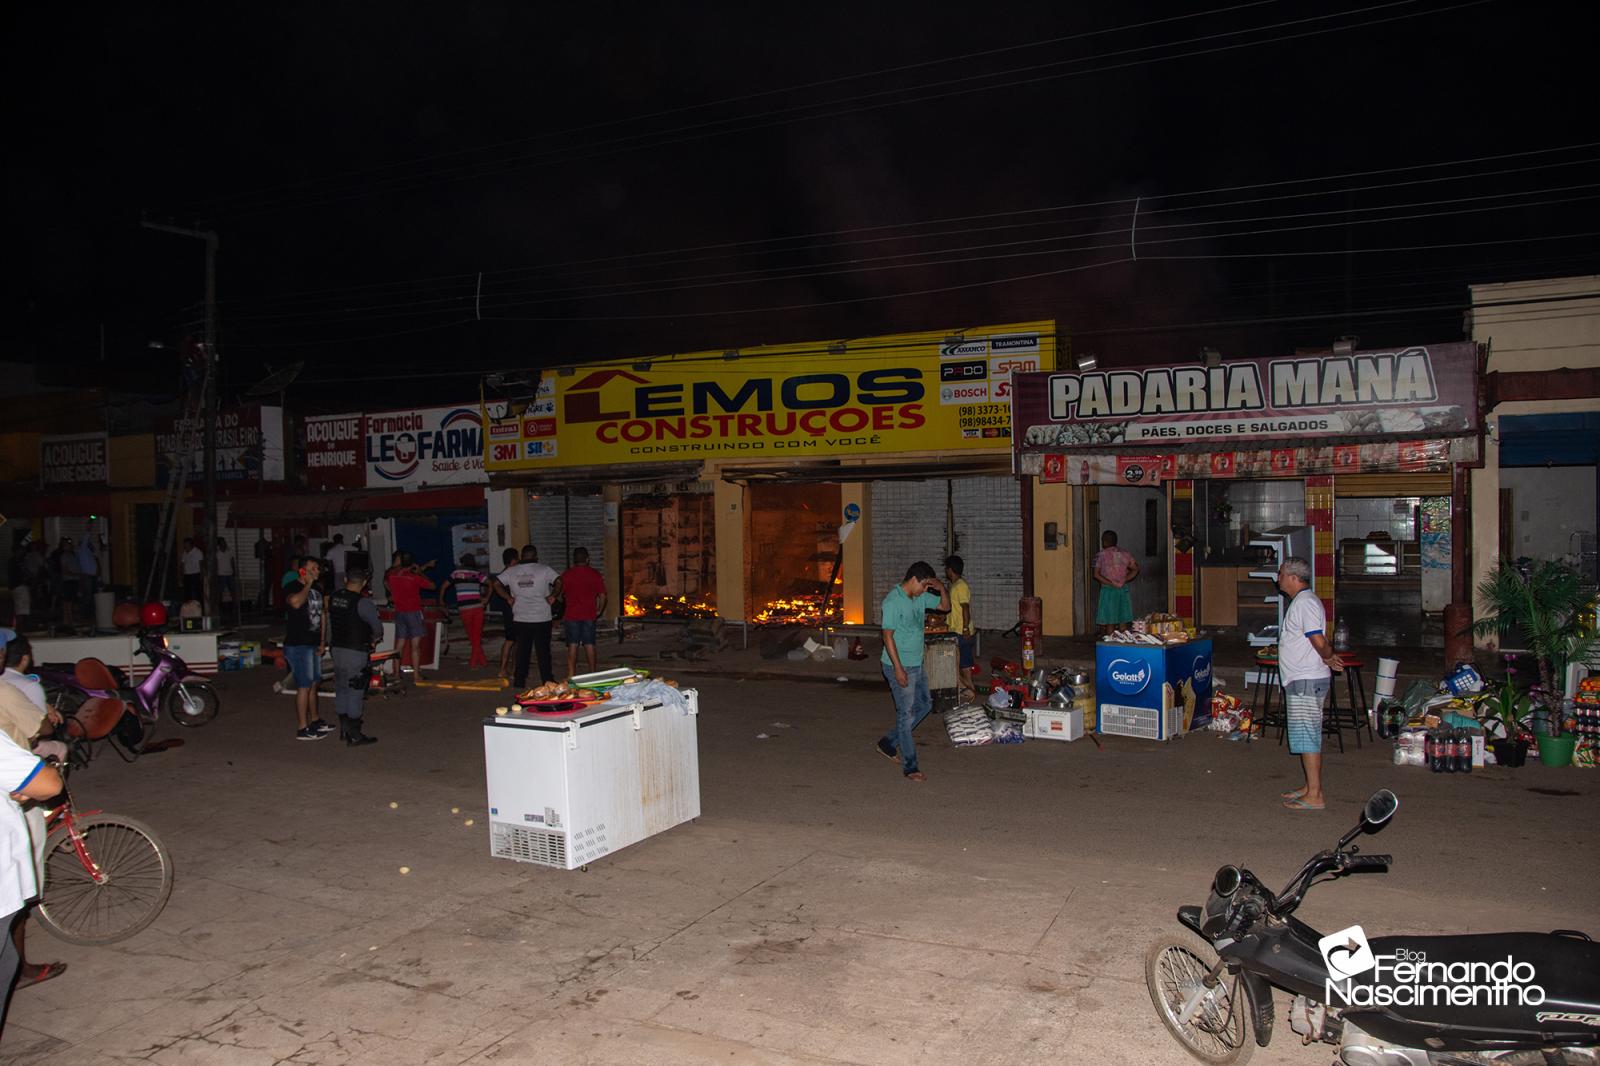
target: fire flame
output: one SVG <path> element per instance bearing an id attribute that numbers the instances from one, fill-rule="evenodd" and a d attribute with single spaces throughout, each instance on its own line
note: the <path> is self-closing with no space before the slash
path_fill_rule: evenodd
<path id="1" fill-rule="evenodd" d="M 820 624 L 826 620 L 823 614 L 824 598 L 821 593 L 806 593 L 788 597 L 781 597 L 770 602 L 757 611 L 751 621 L 759 625 Z M 839 590 L 844 581 L 841 574 L 834 581 L 834 593 L 828 602 L 829 614 L 838 614 L 842 609 L 842 597 Z"/>
<path id="2" fill-rule="evenodd" d="M 624 596 L 623 611 L 625 617 L 649 617 L 706 619 L 718 617 L 715 604 L 704 600 L 692 600 L 687 596 L 661 596 L 644 603 L 634 594 Z"/>

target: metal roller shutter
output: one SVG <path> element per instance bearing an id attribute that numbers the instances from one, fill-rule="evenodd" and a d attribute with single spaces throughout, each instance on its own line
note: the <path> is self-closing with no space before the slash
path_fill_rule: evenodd
<path id="1" fill-rule="evenodd" d="M 538 550 L 539 560 L 559 572 L 571 565 L 571 550 L 581 546 L 589 551 L 589 565 L 603 572 L 605 557 L 604 505 L 601 496 L 596 495 L 543 495 L 529 498 L 529 523 L 532 542 Z"/>
<path id="2" fill-rule="evenodd" d="M 871 520 L 873 568 L 869 616 L 875 625 L 881 623 L 881 602 L 891 587 L 903 579 L 907 568 L 915 561 L 926 560 L 938 570 L 945 553 L 946 533 L 947 481 L 887 481 L 873 483 L 871 487 Z"/>
<path id="3" fill-rule="evenodd" d="M 1366 497 L 1371 498 L 1449 496 L 1452 492 L 1451 474 L 1447 473 L 1376 473 L 1338 475 L 1335 480 L 1336 496 L 1344 498 Z"/>
<path id="4" fill-rule="evenodd" d="M 891 586 L 903 579 L 906 567 L 918 559 L 926 560 L 941 573 L 949 542 L 946 515 L 953 516 L 955 552 L 963 556 L 967 579 L 972 588 L 974 621 L 977 628 L 1006 630 L 1016 623 L 1017 603 L 1022 594 L 1022 532 L 1020 486 L 1014 478 L 994 476 L 913 482 L 882 481 L 872 485 L 873 587 L 871 618 L 881 623 L 881 600 Z"/>
<path id="5" fill-rule="evenodd" d="M 1022 529 L 1020 487 L 1015 479 L 1003 477 L 979 477 L 952 480 L 955 552 L 963 557 L 966 577 L 972 589 L 974 621 L 977 628 L 1006 630 L 1017 622 L 1018 602 L 1023 593 L 1022 562 Z"/>
<path id="6" fill-rule="evenodd" d="M 261 574 L 261 561 L 255 557 L 255 545 L 261 534 L 260 528 L 246 527 L 236 528 L 229 525 L 231 501 L 218 501 L 218 535 L 227 542 L 234 559 L 236 585 L 242 598 L 247 602 L 256 602 L 260 592 Z"/>

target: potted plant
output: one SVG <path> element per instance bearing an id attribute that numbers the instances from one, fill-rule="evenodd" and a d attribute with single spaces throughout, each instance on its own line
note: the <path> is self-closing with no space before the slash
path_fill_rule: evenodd
<path id="1" fill-rule="evenodd" d="M 1525 764 L 1531 738 L 1528 727 L 1533 702 L 1528 695 L 1517 690 L 1514 679 L 1513 655 L 1503 656 L 1506 662 L 1506 676 L 1500 688 L 1479 698 L 1477 706 L 1489 737 L 1487 742 L 1500 766 L 1519 767 Z M 1491 731 L 1497 727 L 1502 735 L 1494 736 Z"/>
<path id="2" fill-rule="evenodd" d="M 1588 632 L 1587 617 L 1593 594 L 1585 590 L 1580 573 L 1572 566 L 1546 559 L 1525 569 L 1503 561 L 1478 585 L 1478 597 L 1488 612 L 1471 627 L 1476 635 L 1504 634 L 1519 628 L 1527 637 L 1529 649 L 1537 659 L 1541 690 L 1553 696 L 1559 708 L 1566 668 L 1570 662 L 1584 659 L 1600 642 L 1600 635 Z"/>

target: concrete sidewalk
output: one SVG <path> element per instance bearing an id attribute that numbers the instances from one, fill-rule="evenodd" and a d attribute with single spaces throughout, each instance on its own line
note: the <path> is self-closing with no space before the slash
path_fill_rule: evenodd
<path id="1" fill-rule="evenodd" d="M 225 711 L 179 749 L 124 765 L 107 755 L 73 780 L 79 803 L 138 816 L 157 828 L 175 858 L 178 885 L 159 922 L 122 945 L 69 948 L 35 927 L 29 956 L 70 961 L 70 973 L 15 995 L 0 1058 L 24 1064 L 173 1063 L 873 1063 L 1190 1062 L 1155 1021 L 1142 980 L 1142 955 L 1182 903 L 1199 902 L 1217 864 L 1240 860 L 1274 883 L 1350 824 L 1373 787 L 1395 787 L 1404 806 L 1380 843 L 1398 859 L 1390 876 L 1354 879 L 1314 891 L 1301 916 L 1331 929 L 1358 920 L 1385 932 L 1600 926 L 1591 831 L 1600 813 L 1600 775 L 1535 766 L 1456 777 L 1393 767 L 1385 745 L 1329 755 L 1330 812 L 1291 814 L 1276 803 L 1296 764 L 1277 744 L 1238 745 L 1199 733 L 1165 745 L 1126 740 L 953 749 L 932 717 L 917 737 L 927 784 L 910 784 L 871 748 L 890 716 L 887 696 L 871 687 L 699 677 L 703 818 L 569 873 L 489 857 L 480 722 L 499 696 L 429 688 L 371 705 L 372 748 L 293 741 L 290 699 L 270 694 L 271 670 L 224 675 Z M 1302 1049 L 1284 1028 L 1258 1062 L 1323 1063 L 1328 1049 Z"/>

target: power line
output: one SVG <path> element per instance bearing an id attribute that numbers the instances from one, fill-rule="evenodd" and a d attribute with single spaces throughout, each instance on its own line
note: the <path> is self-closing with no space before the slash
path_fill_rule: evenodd
<path id="1" fill-rule="evenodd" d="M 336 194 L 322 194 L 271 206 L 309 207 L 384 194 L 407 191 L 444 181 L 487 176 L 524 169 L 594 160 L 641 149 L 665 147 L 732 133 L 746 133 L 794 122 L 838 118 L 887 108 L 1110 71 L 1302 39 L 1352 29 L 1359 29 L 1480 6 L 1493 0 L 1464 0 L 1455 4 L 1250 41 L 1227 44 L 1072 71 L 1056 72 L 927 94 L 804 115 L 790 113 L 912 91 L 893 90 L 768 112 L 786 117 L 724 129 L 705 129 L 737 120 L 730 119 L 684 127 L 682 135 L 640 134 L 586 146 L 578 153 L 557 158 L 537 157 L 497 164 L 495 170 L 464 173 L 474 167 L 459 167 L 409 179 L 396 179 L 407 182 L 380 189 L 369 188 Z M 1251 33 L 1264 32 L 1296 25 L 1408 5 L 1419 0 L 1391 0 L 1385 3 L 1362 8 L 1174 42 L 1037 65 L 1023 70 L 1041 69 Z M 991 74 L 932 83 L 922 88 L 934 88 L 1001 75 Z M 661 138 L 648 143 L 618 143 L 638 140 L 651 135 Z M 258 213 L 266 207 L 234 213 L 234 215 Z M 746 116 L 759 120 L 765 115 Z"/>
<path id="2" fill-rule="evenodd" d="M 486 278 L 522 273 L 681 255 L 705 251 L 744 252 L 766 245 L 938 225 L 1045 214 L 1071 210 L 1133 203 L 1132 198 L 1062 204 L 1042 207 L 816 232 L 744 242 L 730 242 L 605 257 L 560 261 L 533 267 L 511 268 L 483 272 Z M 1458 168 L 1478 164 L 1600 147 L 1597 141 L 1495 155 L 1354 172 L 1144 196 L 1146 201 L 1163 201 L 1269 189 L 1318 182 L 1330 182 L 1444 168 Z M 1399 182 L 1291 193 L 1280 196 L 1237 200 L 1193 207 L 1145 208 L 1146 213 L 1157 214 L 1193 209 L 1200 210 L 1274 200 L 1339 195 L 1560 168 L 1600 161 L 1594 157 L 1470 174 L 1454 173 Z M 375 287 L 411 287 L 446 281 L 462 282 L 477 277 L 475 272 L 302 291 L 261 298 L 264 302 L 352 292 Z M 972 230 L 950 230 L 919 234 L 892 234 L 856 244 L 963 234 Z M 828 247 L 812 246 L 802 249 L 774 249 L 761 255 Z M 225 301 L 224 307 L 243 306 L 253 301 L 246 300 Z M 1122 213 L 1102 216 L 1109 219 L 1128 217 Z M 1052 223 L 1017 223 L 1017 227 Z M 648 266 L 672 266 L 672 261 Z M 676 263 L 692 261 L 679 258 Z"/>
<path id="3" fill-rule="evenodd" d="M 1146 325 L 1089 330 L 1040 331 L 1040 337 L 1058 342 L 1123 335 L 1173 333 L 1342 320 L 1363 320 L 1408 315 L 1482 313 L 1486 306 L 1459 301 L 1401 307 L 1380 307 L 1286 315 Z M 830 364 L 855 363 L 880 359 L 886 353 L 924 351 L 936 341 L 925 339 L 862 344 L 845 337 L 845 352 L 839 353 L 835 343 L 787 346 L 783 353 L 749 353 L 745 359 L 824 357 Z M 627 368 L 640 361 L 650 362 L 652 374 L 671 374 L 681 367 L 725 362 L 726 355 L 716 352 L 663 354 L 641 354 L 602 360 L 582 360 L 570 362 L 590 369 Z M 465 368 L 407 373 L 407 378 L 424 379 L 477 378 L 485 374 L 545 369 L 565 363 L 558 359 L 536 366 Z M 1535 312 L 1495 319 L 1494 326 L 1595 317 L 1594 309 L 1561 314 Z M 371 381 L 368 376 L 331 376 L 301 378 L 297 384 L 327 384 Z M 1600 299 L 1599 291 L 1573 295 L 1571 299 Z M 1504 301 L 1501 305 L 1542 304 L 1543 300 Z M 978 334 L 975 327 L 961 333 Z"/>
<path id="4" fill-rule="evenodd" d="M 817 88 L 976 59 L 1183 21 L 1187 21 L 1275 3 L 1280 0 L 1250 0 L 1246 2 L 1208 10 L 994 48 L 931 60 L 922 61 L 737 95 L 716 100 L 545 132 L 539 134 L 427 155 L 367 168 L 360 168 L 331 176 L 337 179 L 362 177 L 388 170 L 464 155 L 659 118 Z M 217 203 L 231 197 L 243 197 L 295 187 L 295 183 L 279 183 L 215 197 L 201 204 Z"/>
<path id="5" fill-rule="evenodd" d="M 1124 240 L 1073 247 L 1063 243 L 1106 235 L 1098 233 L 1036 238 L 928 252 L 916 252 L 846 261 L 775 275 L 762 271 L 736 272 L 681 279 L 674 282 L 602 292 L 568 289 L 534 290 L 530 293 L 496 293 L 495 310 L 578 300 L 613 299 L 734 285 L 765 284 L 894 270 L 921 269 L 1032 256 L 1065 254 L 1121 248 Z M 1555 198 L 1525 203 L 1492 205 L 1371 218 L 1347 218 L 1340 221 L 1172 237 L 1145 237 L 1147 248 L 1203 240 L 1218 240 L 1391 222 L 1405 222 L 1486 212 L 1523 209 L 1596 199 L 1590 195 Z M 435 313 L 442 308 L 422 308 L 420 304 L 460 304 L 469 297 L 465 295 L 344 309 L 341 313 L 319 310 L 236 317 L 234 323 L 305 319 L 355 321 L 365 318 L 399 318 Z M 1396 211 L 1404 208 L 1476 202 L 1542 192 L 1600 188 L 1600 182 L 1541 190 L 1460 198 L 1374 208 L 1348 209 L 1148 227 L 1153 232 L 1349 214 L 1359 211 Z M 1031 246 L 1033 250 L 963 256 L 962 252 Z M 537 299 L 506 300 L 517 295 L 540 295 Z"/>

